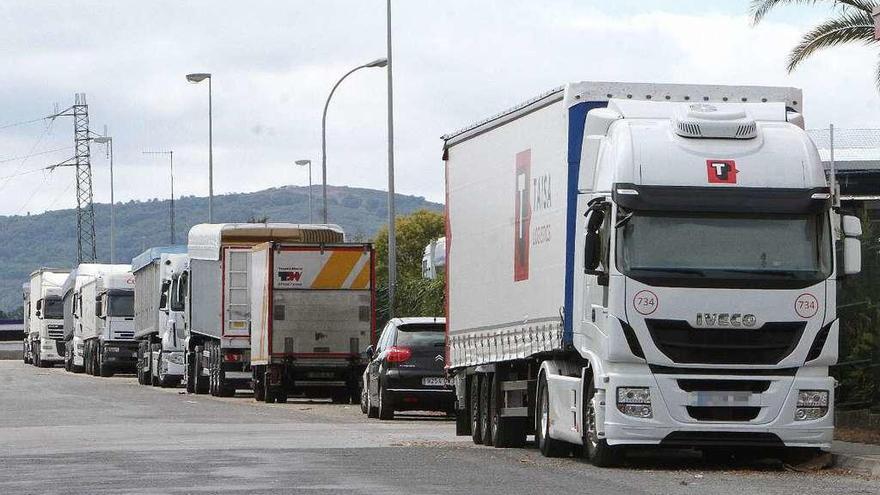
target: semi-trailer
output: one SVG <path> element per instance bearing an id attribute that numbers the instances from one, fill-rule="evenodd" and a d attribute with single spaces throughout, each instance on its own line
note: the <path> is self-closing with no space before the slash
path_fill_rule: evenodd
<path id="1" fill-rule="evenodd" d="M 39 367 L 49 367 L 64 360 L 64 343 L 63 314 L 61 294 L 61 287 L 65 280 L 69 271 L 61 269 L 41 268 L 31 273 L 29 284 L 29 303 L 27 336 L 25 346 L 25 351 L 29 361 Z"/>
<path id="2" fill-rule="evenodd" d="M 131 272 L 130 265 L 124 264 L 107 265 L 103 271 L 84 283 L 80 289 L 80 294 L 75 308 L 80 321 L 83 343 L 83 356 L 86 372 L 96 376 L 108 377 L 117 372 L 134 372 L 136 367 L 137 343 L 134 338 L 134 277 Z"/>
<path id="3" fill-rule="evenodd" d="M 210 393 L 216 396 L 230 396 L 238 389 L 252 389 L 252 371 L 250 362 L 251 332 L 250 312 L 251 308 L 249 279 L 251 250 L 255 245 L 267 242 L 319 244 L 339 243 L 344 241 L 343 231 L 336 225 L 305 225 L 285 223 L 228 223 L 195 225 L 188 233 L 189 270 L 184 315 L 185 320 L 184 341 L 186 370 L 185 377 L 187 392 Z"/>
<path id="4" fill-rule="evenodd" d="M 334 403 L 352 403 L 360 398 L 360 383 L 366 364 L 362 358 L 362 348 L 375 342 L 375 263 L 372 245 L 360 243 L 313 243 L 267 242 L 255 246 L 250 253 L 250 358 L 254 399 L 267 402 L 285 402 L 290 394 L 311 397 L 330 397 Z"/>
<path id="5" fill-rule="evenodd" d="M 137 375 L 139 384 L 167 387 L 178 386 L 182 380 L 184 372 L 184 336 L 183 301 L 187 292 L 185 288 L 188 266 L 187 246 L 182 245 L 150 248 L 132 260 L 132 269 L 135 279 L 135 338 L 139 341 Z"/>
<path id="6" fill-rule="evenodd" d="M 732 447 L 830 448 L 833 434 L 834 381 L 828 370 L 838 359 L 837 280 L 860 272 L 859 219 L 841 213 L 815 146 L 803 129 L 802 92 L 795 88 L 583 82 L 566 85 L 470 127 L 444 136 L 447 206 L 447 365 L 456 387 L 459 432 L 489 446 L 519 446 L 532 432 L 543 455 L 558 456 L 582 451 L 597 465 L 615 464 L 630 445 L 700 447 L 723 455 Z"/>

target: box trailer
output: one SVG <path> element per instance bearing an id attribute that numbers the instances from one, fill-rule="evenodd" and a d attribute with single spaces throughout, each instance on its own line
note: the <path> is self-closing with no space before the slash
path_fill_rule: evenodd
<path id="1" fill-rule="evenodd" d="M 568 84 L 473 126 L 445 136 L 448 312 L 447 363 L 456 385 L 459 434 L 471 434 L 475 442 L 498 446 L 522 445 L 532 432 L 542 453 L 551 457 L 582 450 L 597 465 L 614 464 L 628 445 L 697 446 L 724 453 L 731 446 L 830 448 L 833 431 L 834 381 L 827 368 L 837 361 L 836 279 L 859 272 L 859 220 L 839 215 L 819 155 L 803 128 L 801 91 L 793 88 L 584 82 Z"/>
<path id="2" fill-rule="evenodd" d="M 139 341 L 137 374 L 139 384 L 167 387 L 177 386 L 182 380 L 184 372 L 184 340 L 183 301 L 187 291 L 180 284 L 185 284 L 188 265 L 187 245 L 150 248 L 132 260 L 132 269 L 135 279 L 135 338 Z"/>
<path id="3" fill-rule="evenodd" d="M 64 345 L 63 312 L 61 294 L 61 287 L 67 276 L 68 270 L 47 268 L 42 268 L 31 273 L 28 290 L 30 306 L 28 312 L 28 334 L 25 346 L 25 351 L 28 356 L 28 360 L 38 367 L 49 367 L 64 360 Z"/>
<path id="4" fill-rule="evenodd" d="M 350 403 L 360 399 L 360 380 L 366 365 L 361 356 L 362 348 L 374 343 L 375 327 L 375 261 L 371 244 L 346 243 L 310 244 L 269 242 L 255 246 L 250 253 L 250 308 L 251 323 L 250 344 L 254 394 L 256 401 L 285 402 L 290 394 L 310 397 L 330 397 L 335 403 Z"/>
<path id="5" fill-rule="evenodd" d="M 84 345 L 83 356 L 86 372 L 96 376 L 108 377 L 117 372 L 135 372 L 137 361 L 137 342 L 134 338 L 134 277 L 128 264 L 105 265 L 104 270 L 88 280 L 81 287 L 78 301 L 75 308 L 80 321 L 82 338 Z"/>
<path id="6" fill-rule="evenodd" d="M 185 380 L 188 393 L 209 393 L 216 396 L 231 396 L 238 388 L 252 389 L 252 372 L 250 364 L 250 301 L 249 278 L 251 248 L 260 243 L 268 242 L 321 244 L 344 242 L 342 229 L 334 225 L 306 225 L 283 223 L 228 223 L 224 224 L 200 224 L 191 228 L 188 238 L 189 265 L 187 295 L 185 302 Z"/>

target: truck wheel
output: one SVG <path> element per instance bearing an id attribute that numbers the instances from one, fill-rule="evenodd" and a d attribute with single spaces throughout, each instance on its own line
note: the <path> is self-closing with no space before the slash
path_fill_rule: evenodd
<path id="1" fill-rule="evenodd" d="M 381 420 L 392 420 L 394 417 L 394 412 L 390 397 L 387 391 L 380 384 L 379 389 L 379 397 L 378 418 Z"/>
<path id="2" fill-rule="evenodd" d="M 570 447 L 564 442 L 549 437 L 550 412 L 549 399 L 549 392 L 546 379 L 543 375 L 538 384 L 536 409 L 536 442 L 541 453 L 546 457 L 562 457 L 567 455 L 570 451 Z"/>
<path id="3" fill-rule="evenodd" d="M 469 386 L 468 389 L 471 432 L 472 440 L 474 444 L 482 444 L 481 414 L 480 401 L 480 375 L 475 374 L 468 377 Z"/>
<path id="4" fill-rule="evenodd" d="M 105 363 L 105 358 L 103 346 L 99 344 L 98 347 L 97 357 L 98 361 L 98 369 L 100 377 L 112 377 L 114 373 L 112 369 L 109 365 Z"/>
<path id="5" fill-rule="evenodd" d="M 492 381 L 492 386 L 490 402 L 491 425 L 493 444 L 496 448 L 513 448 L 524 447 L 526 440 L 526 426 L 527 418 L 517 417 L 501 417 L 501 406 L 503 403 L 501 395 L 501 380 L 496 372 Z"/>
<path id="6" fill-rule="evenodd" d="M 203 356 L 203 347 L 198 345 L 195 349 L 195 358 L 194 362 L 195 368 L 194 372 L 195 392 L 197 394 L 206 394 L 208 391 L 209 382 L 207 377 L 203 376 L 203 368 L 202 364 Z"/>
<path id="7" fill-rule="evenodd" d="M 208 391 L 211 396 L 217 396 L 216 363 L 215 365 L 216 357 L 215 347 L 212 342 L 208 342 L 205 347 L 208 352 Z"/>
<path id="8" fill-rule="evenodd" d="M 590 378 L 584 398 L 584 403 L 582 408 L 584 416 L 582 423 L 584 426 L 584 452 L 589 461 L 594 465 L 598 467 L 612 467 L 620 463 L 622 456 L 622 452 L 621 447 L 614 447 L 609 445 L 605 439 L 599 439 L 597 434 L 598 430 L 595 418 L 595 411 L 592 400 L 596 392 L 592 379 Z"/>
<path id="9" fill-rule="evenodd" d="M 481 435 L 484 445 L 489 446 L 493 446 L 493 440 L 491 428 L 491 416 L 492 412 L 491 403 L 491 390 L 494 373 L 482 375 L 480 382 L 480 423 Z"/>
<path id="10" fill-rule="evenodd" d="M 186 393 L 195 393 L 195 360 L 194 353 L 190 351 L 187 351 L 185 356 L 186 360 Z"/>
<path id="11" fill-rule="evenodd" d="M 138 343 L 137 358 L 137 365 L 136 367 L 138 382 L 141 386 L 146 384 L 144 369 L 144 342 L 142 341 Z"/>
<path id="12" fill-rule="evenodd" d="M 254 377 L 252 380 L 252 385 L 254 396 L 255 401 L 260 402 L 264 401 L 265 395 L 265 387 L 262 380 L 257 377 L 262 376 L 261 367 L 255 367 L 253 371 Z"/>

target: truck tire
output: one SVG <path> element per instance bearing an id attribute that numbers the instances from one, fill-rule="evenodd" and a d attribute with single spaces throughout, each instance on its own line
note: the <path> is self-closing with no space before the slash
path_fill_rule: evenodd
<path id="1" fill-rule="evenodd" d="M 588 460 L 595 466 L 600 467 L 612 467 L 617 465 L 621 462 L 623 455 L 622 448 L 610 446 L 605 439 L 599 439 L 597 435 L 597 430 L 595 422 L 595 414 L 592 404 L 592 400 L 596 392 L 592 378 L 588 381 L 586 393 L 584 395 L 584 403 L 582 408 L 584 416 L 582 422 L 584 433 L 584 442 L 583 451 Z"/>
<path id="2" fill-rule="evenodd" d="M 497 448 L 516 448 L 523 447 L 526 442 L 526 434 L 527 418 L 517 417 L 502 417 L 500 413 L 503 402 L 502 397 L 500 374 L 496 372 L 493 376 L 490 402 L 491 426 L 493 445 Z"/>
<path id="3" fill-rule="evenodd" d="M 138 384 L 142 385 L 146 384 L 144 365 L 144 341 L 140 341 L 138 344 L 137 357 L 137 363 L 136 368 L 137 378 Z"/>
<path id="4" fill-rule="evenodd" d="M 487 446 L 493 446 L 493 441 L 491 427 L 491 390 L 494 373 L 482 375 L 480 382 L 480 427 L 483 444 Z"/>
<path id="5" fill-rule="evenodd" d="M 198 345 L 195 349 L 194 370 L 194 382 L 195 388 L 194 392 L 197 394 L 207 394 L 209 385 L 208 378 L 203 376 L 203 367 L 202 363 L 203 357 L 203 347 Z"/>
<path id="6" fill-rule="evenodd" d="M 538 384 L 535 412 L 536 420 L 535 440 L 540 451 L 545 457 L 563 457 L 568 455 L 571 450 L 570 446 L 566 443 L 549 437 L 550 414 L 549 399 L 549 392 L 546 379 L 542 374 Z"/>
<path id="7" fill-rule="evenodd" d="M 179 380 L 164 373 L 163 372 L 163 355 L 164 354 L 160 353 L 158 359 L 157 367 L 158 383 L 161 388 L 171 388 L 175 387 L 179 384 Z"/>
<path id="8" fill-rule="evenodd" d="M 362 414 L 367 414 L 369 409 L 368 396 L 367 392 L 367 388 L 365 384 L 362 384 L 360 395 L 360 407 Z"/>
<path id="9" fill-rule="evenodd" d="M 205 344 L 205 348 L 208 352 L 208 393 L 212 396 L 217 396 L 217 385 L 216 348 L 213 342 L 209 342 Z"/>
<path id="10" fill-rule="evenodd" d="M 256 365 L 253 369 L 252 387 L 255 401 L 259 402 L 263 402 L 265 397 L 265 387 L 263 381 L 263 374 L 262 367 Z"/>
<path id="11" fill-rule="evenodd" d="M 112 367 L 105 363 L 105 359 L 103 346 L 99 344 L 97 350 L 98 370 L 98 374 L 102 377 L 112 377 L 114 374 Z"/>
<path id="12" fill-rule="evenodd" d="M 186 351 L 185 360 L 186 386 L 186 393 L 195 393 L 195 360 L 194 353 L 190 351 Z"/>
<path id="13" fill-rule="evenodd" d="M 394 417 L 394 412 L 388 392 L 382 387 L 380 382 L 379 389 L 379 395 L 378 418 L 381 420 L 392 420 Z"/>
<path id="14" fill-rule="evenodd" d="M 482 444 L 482 434 L 480 414 L 481 413 L 480 402 L 480 375 L 475 374 L 466 378 L 469 384 L 468 390 L 469 402 L 468 406 L 470 419 L 471 431 L 472 440 L 474 444 Z"/>

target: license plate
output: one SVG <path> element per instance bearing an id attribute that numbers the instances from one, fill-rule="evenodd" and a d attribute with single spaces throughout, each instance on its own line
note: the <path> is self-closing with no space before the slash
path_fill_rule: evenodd
<path id="1" fill-rule="evenodd" d="M 447 379 L 443 377 L 423 377 L 422 380 L 422 384 L 426 386 L 445 386 L 449 383 Z"/>
<path id="2" fill-rule="evenodd" d="M 691 393 L 691 405 L 698 406 L 745 406 L 749 405 L 752 394 L 751 392 L 730 392 L 700 391 Z"/>
<path id="3" fill-rule="evenodd" d="M 331 379 L 335 376 L 333 372 L 307 372 L 307 378 L 326 379 Z"/>

